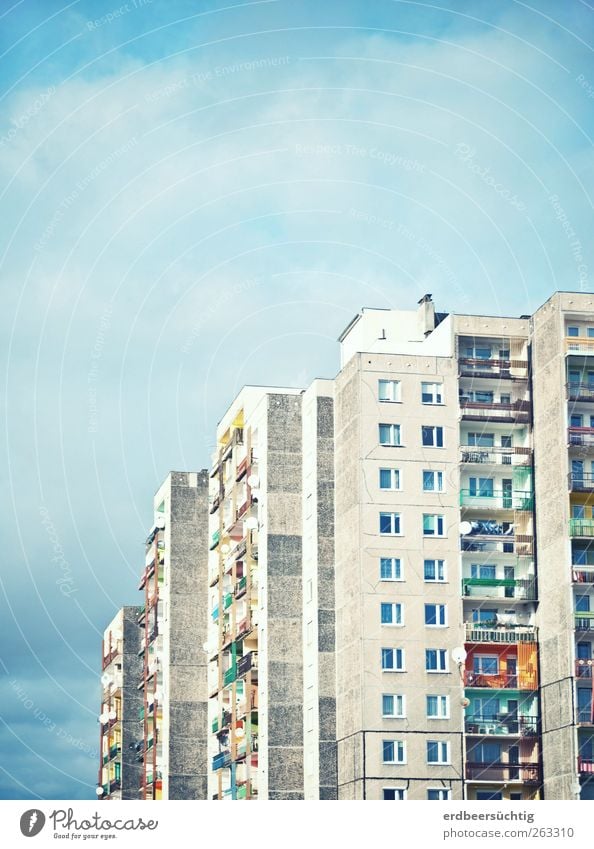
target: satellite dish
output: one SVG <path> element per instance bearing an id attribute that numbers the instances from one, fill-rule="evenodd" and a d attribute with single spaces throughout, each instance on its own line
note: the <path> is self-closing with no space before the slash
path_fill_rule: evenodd
<path id="1" fill-rule="evenodd" d="M 465 521 L 460 523 L 460 534 L 464 536 L 464 535 L 468 535 L 471 531 L 472 529 L 472 525 L 469 521 Z"/>
<path id="2" fill-rule="evenodd" d="M 103 787 L 99 786 L 97 786 L 95 792 L 98 797 L 103 796 L 104 794 L 104 792 Z"/>
<path id="3" fill-rule="evenodd" d="M 165 526 L 165 519 L 164 515 L 160 514 L 156 517 L 155 523 L 156 527 L 162 530 Z"/>
<path id="4" fill-rule="evenodd" d="M 105 724 L 108 720 L 108 715 L 104 713 L 103 713 L 99 715 L 99 720 L 101 724 Z"/>
<path id="5" fill-rule="evenodd" d="M 117 719 L 117 711 L 115 710 L 111 710 L 108 715 L 109 720 L 113 720 Z"/>
<path id="6" fill-rule="evenodd" d="M 248 486 L 252 489 L 258 487 L 260 482 L 259 480 L 259 476 L 254 474 L 252 474 L 248 477 L 247 482 Z"/>
<path id="7" fill-rule="evenodd" d="M 256 517 L 250 517 L 246 520 L 245 524 L 246 528 L 252 530 L 258 528 L 258 521 Z"/>
<path id="8" fill-rule="evenodd" d="M 229 552 L 230 548 L 230 546 L 226 543 L 225 543 L 220 547 L 221 553 L 226 554 Z"/>
<path id="9" fill-rule="evenodd" d="M 106 673 L 104 673 L 101 677 L 101 683 L 105 686 L 106 686 L 110 683 L 111 679 L 111 677 Z"/>
<path id="10" fill-rule="evenodd" d="M 463 698 L 462 698 L 460 703 L 463 708 L 467 708 L 470 704 L 470 699 L 469 699 L 465 697 Z"/>
<path id="11" fill-rule="evenodd" d="M 245 735 L 245 731 L 243 727 L 244 726 L 237 726 L 235 730 L 235 736 L 238 738 L 243 738 Z"/>
<path id="12" fill-rule="evenodd" d="M 460 647 L 455 647 L 457 648 L 452 649 L 451 654 L 452 658 L 456 664 L 462 664 L 466 659 L 467 653 L 464 648 Z"/>

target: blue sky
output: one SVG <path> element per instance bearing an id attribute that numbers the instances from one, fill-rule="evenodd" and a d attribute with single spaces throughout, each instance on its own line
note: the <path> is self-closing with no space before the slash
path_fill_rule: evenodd
<path id="1" fill-rule="evenodd" d="M 152 516 L 152 495 L 169 470 L 208 466 L 216 422 L 243 383 L 301 386 L 338 370 L 337 336 L 361 306 L 410 308 L 427 291 L 442 311 L 529 314 L 556 289 L 593 291 L 594 11 L 584 2 L 372 2 L 271 0 L 267 2 L 41 2 L 8 0 L 0 5 L 0 264 L 5 439 L 2 450 L 3 567 L 0 572 L 0 798 L 95 798 L 100 633 L 119 606 L 137 602 L 144 538 Z"/>

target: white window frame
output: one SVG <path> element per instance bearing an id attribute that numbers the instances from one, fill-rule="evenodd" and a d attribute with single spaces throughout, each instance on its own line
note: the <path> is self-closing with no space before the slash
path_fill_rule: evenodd
<path id="1" fill-rule="evenodd" d="M 427 655 L 425 655 L 425 672 L 432 674 L 443 674 L 449 672 L 449 659 L 447 649 L 429 647 L 424 651 L 433 651 L 437 653 L 437 659 L 439 662 L 438 668 L 432 669 L 427 668 Z M 441 669 L 441 660 L 445 660 L 445 665 Z"/>
<path id="2" fill-rule="evenodd" d="M 407 792 L 406 788 L 398 787 L 382 787 L 382 800 L 385 800 L 384 795 L 385 791 L 393 791 L 400 796 L 394 800 L 386 800 L 388 801 L 397 801 L 401 800 L 405 801 L 407 798 Z"/>
<path id="3" fill-rule="evenodd" d="M 394 512 L 380 511 L 379 518 L 380 516 L 379 531 L 380 536 L 403 536 L 402 527 L 402 517 L 400 512 Z M 381 525 L 382 517 L 390 516 L 390 531 L 386 532 L 381 530 Z M 394 529 L 398 526 L 398 530 Z"/>
<path id="4" fill-rule="evenodd" d="M 379 469 L 378 488 L 382 491 L 400 491 L 402 488 L 402 474 L 400 468 L 387 468 L 383 467 Z M 382 487 L 381 484 L 382 472 L 388 472 L 390 476 L 390 486 L 386 487 Z"/>
<path id="5" fill-rule="evenodd" d="M 421 381 L 421 400 L 422 404 L 443 405 L 444 403 L 443 399 L 444 395 L 442 382 L 428 381 Z M 432 400 L 428 401 L 424 400 L 422 396 L 431 394 Z M 429 386 L 428 390 L 424 389 Z M 435 399 L 439 396 L 439 400 Z"/>
<path id="6" fill-rule="evenodd" d="M 387 719 L 401 719 L 406 718 L 406 696 L 402 694 L 386 693 L 382 693 L 381 698 L 382 699 L 381 704 L 382 718 Z M 393 698 L 393 707 L 397 705 L 401 708 L 400 712 L 388 713 L 384 713 L 384 698 Z"/>
<path id="7" fill-rule="evenodd" d="M 447 569 L 446 560 L 439 558 L 424 558 L 423 563 L 423 572 L 424 582 L 431 583 L 447 583 Z M 434 573 L 436 577 L 432 578 L 426 577 L 425 568 L 425 562 L 432 562 L 434 565 Z M 443 577 L 439 577 L 441 573 Z"/>
<path id="8" fill-rule="evenodd" d="M 402 429 L 399 423 L 380 422 L 378 426 L 378 442 L 381 447 L 402 447 Z M 382 441 L 382 428 L 389 428 L 390 436 L 390 441 Z"/>
<path id="9" fill-rule="evenodd" d="M 422 527 L 423 537 L 444 538 L 447 536 L 447 531 L 445 518 L 445 514 L 423 514 Z M 425 524 L 425 519 L 433 519 L 432 523 L 434 531 L 433 533 L 426 531 Z M 441 523 L 441 533 L 437 532 Z"/>
<path id="10" fill-rule="evenodd" d="M 380 660 L 382 672 L 393 673 L 406 672 L 405 649 L 398 647 L 387 647 L 381 647 Z M 397 658 L 396 652 L 400 652 L 401 666 L 385 667 L 383 665 L 383 655 L 384 651 L 391 651 L 393 662 L 396 662 Z"/>
<path id="11" fill-rule="evenodd" d="M 438 448 L 443 448 L 445 445 L 444 434 L 444 430 L 443 426 L 433 425 L 421 425 L 421 441 L 422 447 L 429 448 L 429 447 Z M 423 431 L 430 430 L 432 434 L 432 439 L 431 443 L 425 443 L 423 440 Z M 441 440 L 442 444 L 438 446 L 438 430 L 441 430 Z"/>
<path id="12" fill-rule="evenodd" d="M 407 761 L 407 752 L 406 741 L 391 739 L 384 739 L 381 741 L 382 749 L 382 764 L 387 765 L 406 765 Z M 384 758 L 384 743 L 393 744 L 394 748 L 394 755 L 397 756 L 401 751 L 402 755 L 402 759 L 386 760 Z"/>
<path id="13" fill-rule="evenodd" d="M 432 628 L 441 628 L 448 627 L 448 617 L 447 604 L 443 603 L 424 603 L 424 609 L 425 627 Z M 437 622 L 432 624 L 427 622 L 428 607 L 436 608 L 435 613 Z"/>
<path id="14" fill-rule="evenodd" d="M 445 479 L 443 470 L 436 470 L 424 469 L 422 472 L 422 488 L 423 492 L 432 493 L 441 493 L 445 492 Z M 426 488 L 425 483 L 425 475 L 432 475 L 433 484 L 433 488 Z"/>
<path id="15" fill-rule="evenodd" d="M 451 761 L 450 742 L 441 740 L 428 740 L 426 744 L 426 761 L 428 765 L 450 765 Z M 429 746 L 432 744 L 437 744 L 439 759 L 434 761 L 429 759 Z M 442 758 L 445 750 L 445 760 Z"/>
<path id="16" fill-rule="evenodd" d="M 388 602 L 382 601 L 380 604 L 380 625 L 387 627 L 402 627 L 404 624 L 404 605 L 400 602 Z M 382 610 L 384 606 L 389 606 L 391 609 L 391 613 L 392 621 L 388 622 L 384 622 L 382 619 Z M 401 621 L 395 621 L 399 619 Z"/>
<path id="17" fill-rule="evenodd" d="M 427 801 L 449 801 L 451 798 L 451 791 L 449 788 L 437 787 L 433 788 L 428 786 L 427 791 Z M 438 794 L 438 799 L 434 800 L 430 799 L 429 793 L 434 793 Z"/>
<path id="18" fill-rule="evenodd" d="M 449 695 L 441 694 L 426 694 L 426 718 L 429 720 L 439 720 L 450 719 L 450 699 Z M 437 699 L 437 713 L 432 715 L 429 711 L 429 698 L 433 699 Z"/>
<path id="19" fill-rule="evenodd" d="M 378 379 L 378 400 L 382 403 L 401 403 L 401 381 L 390 379 Z M 391 397 L 382 398 L 382 385 L 386 390 L 384 394 Z"/>
<path id="20" fill-rule="evenodd" d="M 403 573 L 403 567 L 401 558 L 395 557 L 380 557 L 379 559 L 380 581 L 389 582 L 401 582 L 404 580 Z M 388 578 L 383 576 L 382 571 L 382 561 L 390 561 L 391 577 Z M 397 575 L 395 578 L 396 571 L 397 567 Z"/>

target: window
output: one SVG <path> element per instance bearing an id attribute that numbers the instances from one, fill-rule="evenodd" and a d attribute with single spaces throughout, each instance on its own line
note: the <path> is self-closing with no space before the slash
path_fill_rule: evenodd
<path id="1" fill-rule="evenodd" d="M 428 695 L 426 698 L 426 714 L 427 718 L 436 719 L 445 719 L 449 718 L 449 697 L 446 695 Z"/>
<path id="2" fill-rule="evenodd" d="M 400 381 L 380 379 L 378 385 L 378 397 L 381 402 L 400 402 L 401 399 L 400 394 Z"/>
<path id="3" fill-rule="evenodd" d="M 484 433 L 469 432 L 467 445 L 471 446 L 490 447 L 494 447 L 495 443 L 495 437 L 493 433 Z"/>
<path id="4" fill-rule="evenodd" d="M 382 697 L 382 716 L 385 718 L 405 718 L 405 698 L 403 695 L 383 694 Z"/>
<path id="5" fill-rule="evenodd" d="M 434 604 L 425 604 L 425 625 L 430 626 L 436 626 L 438 627 L 447 625 L 446 605 L 442 604 Z"/>
<path id="6" fill-rule="evenodd" d="M 403 613 L 402 604 L 398 603 L 387 603 L 381 602 L 381 624 L 386 625 L 403 625 Z"/>
<path id="7" fill-rule="evenodd" d="M 379 470 L 379 488 L 385 490 L 400 490 L 401 486 L 400 480 L 400 470 L 396 469 L 382 469 Z"/>
<path id="8" fill-rule="evenodd" d="M 443 447 L 443 427 L 439 426 L 422 426 L 422 445 L 426 447 Z"/>
<path id="9" fill-rule="evenodd" d="M 476 579 L 496 580 L 496 566 L 491 564 L 471 564 L 471 578 Z"/>
<path id="10" fill-rule="evenodd" d="M 387 740 L 382 740 L 382 760 L 384 764 L 402 764 L 406 763 L 406 746 L 403 741 Z"/>
<path id="11" fill-rule="evenodd" d="M 381 512 L 379 515 L 379 524 L 380 534 L 385 535 L 400 535 L 401 533 L 400 513 L 387 513 Z"/>
<path id="12" fill-rule="evenodd" d="M 443 649 L 426 649 L 425 653 L 426 657 L 426 662 L 425 667 L 427 672 L 448 672 L 448 667 L 447 650 Z"/>
<path id="13" fill-rule="evenodd" d="M 494 493 L 494 482 L 493 478 L 483 478 L 469 477 L 469 496 L 489 497 L 493 497 Z"/>
<path id="14" fill-rule="evenodd" d="M 423 514 L 423 536 L 437 536 L 441 537 L 445 536 L 445 518 L 443 515 L 433 514 Z"/>
<path id="15" fill-rule="evenodd" d="M 472 610 L 472 621 L 476 623 L 496 623 L 497 619 L 497 610 L 488 608 L 481 607 Z"/>
<path id="16" fill-rule="evenodd" d="M 402 571 L 400 558 L 380 558 L 380 579 L 383 581 L 398 581 L 402 580 Z"/>
<path id="17" fill-rule="evenodd" d="M 441 383 L 423 382 L 421 383 L 422 390 L 422 404 L 443 404 L 443 386 Z"/>
<path id="18" fill-rule="evenodd" d="M 480 791 L 476 790 L 476 801 L 492 800 L 503 800 L 502 791 L 485 790 L 487 791 Z"/>
<path id="19" fill-rule="evenodd" d="M 587 336 L 590 338 L 594 337 L 594 327 L 591 327 L 591 326 L 587 328 Z"/>
<path id="20" fill-rule="evenodd" d="M 450 760 L 449 753 L 449 743 L 442 741 L 427 741 L 427 764 L 449 764 Z"/>
<path id="21" fill-rule="evenodd" d="M 382 671 L 404 671 L 404 650 L 399 648 L 381 648 Z"/>
<path id="22" fill-rule="evenodd" d="M 574 427 L 579 428 L 583 426 L 583 416 L 580 414 L 572 414 L 570 417 L 570 427 Z"/>
<path id="23" fill-rule="evenodd" d="M 381 446 L 401 446 L 401 432 L 400 425 L 396 424 L 379 424 L 379 441 Z"/>
<path id="24" fill-rule="evenodd" d="M 578 337 L 579 335 L 579 327 L 577 326 L 568 326 L 567 329 L 567 336 L 572 337 Z"/>
<path id="25" fill-rule="evenodd" d="M 437 801 L 445 801 L 450 799 L 450 790 L 442 788 L 429 788 L 427 791 L 427 799 Z"/>
<path id="26" fill-rule="evenodd" d="M 383 800 L 406 800 L 406 789 L 402 788 L 383 788 Z"/>
<path id="27" fill-rule="evenodd" d="M 501 762 L 502 754 L 501 743 L 490 742 L 482 742 L 473 747 L 470 754 L 473 760 L 479 763 L 487 765 L 495 764 Z"/>
<path id="28" fill-rule="evenodd" d="M 497 675 L 499 672 L 499 659 L 497 655 L 492 656 L 480 655 L 473 655 L 473 672 L 478 674 L 491 675 Z"/>
<path id="29" fill-rule="evenodd" d="M 470 345 L 466 347 L 466 352 L 465 356 L 468 358 L 477 359 L 490 359 L 492 350 L 491 346 L 487 346 L 483 344 L 484 345 Z"/>
<path id="30" fill-rule="evenodd" d="M 588 595 L 577 596 L 575 602 L 575 612 L 590 612 L 590 599 Z"/>
<path id="31" fill-rule="evenodd" d="M 445 560 L 427 559 L 424 562 L 424 581 L 444 582 L 446 580 L 445 575 Z"/>
<path id="32" fill-rule="evenodd" d="M 441 471 L 423 470 L 423 491 L 428 492 L 443 492 L 444 489 L 443 484 L 443 472 Z"/>

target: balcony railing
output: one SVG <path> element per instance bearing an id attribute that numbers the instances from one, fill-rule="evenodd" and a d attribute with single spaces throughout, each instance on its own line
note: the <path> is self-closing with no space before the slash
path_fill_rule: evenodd
<path id="1" fill-rule="evenodd" d="M 539 767 L 537 763 L 523 763 L 513 764 L 501 762 L 486 763 L 472 762 L 466 762 L 466 780 L 475 781 L 502 782 L 515 781 L 530 784 L 540 784 Z"/>
<path id="2" fill-rule="evenodd" d="M 465 623 L 465 642 L 485 642 L 510 644 L 511 643 L 528 642 L 532 643 L 537 641 L 538 630 L 536 626 L 530 625 L 523 626 L 516 624 L 495 624 L 491 625 L 488 621 L 481 623 Z"/>
<path id="3" fill-rule="evenodd" d="M 577 446 L 594 447 L 594 428 L 590 427 L 569 427 L 567 441 L 569 446 Z"/>
<path id="4" fill-rule="evenodd" d="M 579 707 L 577 710 L 577 723 L 582 724 L 590 725 L 594 724 L 594 719 L 591 707 Z"/>
<path id="5" fill-rule="evenodd" d="M 531 492 L 527 491 L 513 491 L 509 492 L 502 490 L 494 490 L 482 493 L 475 490 L 467 489 L 460 490 L 460 505 L 463 506 L 473 507 L 477 509 L 528 511 L 532 510 L 533 504 L 533 496 Z"/>
<path id="6" fill-rule="evenodd" d="M 570 519 L 569 528 L 569 534 L 571 538 L 582 537 L 588 537 L 586 538 L 594 537 L 594 520 L 580 519 Z"/>
<path id="7" fill-rule="evenodd" d="M 527 360 L 496 359 L 488 359 L 464 357 L 459 357 L 459 375 L 463 377 L 486 378 L 513 379 L 526 379 L 527 375 L 528 364 Z M 510 373 L 513 369 L 514 374 Z M 520 375 L 516 372 L 522 372 Z"/>
<path id="8" fill-rule="evenodd" d="M 594 612 L 575 612 L 575 629 L 579 631 L 594 631 Z"/>
<path id="9" fill-rule="evenodd" d="M 502 689 L 510 689 L 514 690 L 521 689 L 519 685 L 519 677 L 517 674 L 511 675 L 506 673 L 496 674 L 487 674 L 471 671 L 473 670 L 464 670 L 464 682 L 466 687 L 477 688 Z"/>
<path id="10" fill-rule="evenodd" d="M 210 546 L 210 550 L 212 550 L 217 547 L 218 544 L 220 540 L 220 532 L 217 530 L 212 534 Z"/>
<path id="11" fill-rule="evenodd" d="M 495 598 L 536 600 L 536 582 L 532 579 L 499 579 L 477 578 L 463 578 L 462 583 L 462 592 L 464 596 L 472 598 Z M 503 593 L 489 593 L 488 590 L 492 588 L 497 589 L 503 589 Z"/>
<path id="12" fill-rule="evenodd" d="M 525 466 L 530 465 L 532 456 L 531 449 L 522 447 L 516 447 L 506 448 L 500 447 L 482 448 L 477 446 L 463 445 L 460 448 L 461 463 L 478 464 L 513 465 L 518 465 Z"/>
<path id="13" fill-rule="evenodd" d="M 581 569 L 574 566 L 572 569 L 572 582 L 580 584 L 594 584 L 594 569 Z"/>
<path id="14" fill-rule="evenodd" d="M 568 354 L 594 354 L 594 339 L 588 339 L 576 337 L 566 337 L 566 350 Z"/>
<path id="15" fill-rule="evenodd" d="M 585 401 L 587 402 L 594 401 L 594 384 L 587 383 L 570 382 L 566 384 L 567 396 L 568 400 L 573 401 Z"/>
<path id="16" fill-rule="evenodd" d="M 258 652 L 250 652 L 240 659 L 237 664 L 237 676 L 239 677 L 251 670 L 257 670 L 258 666 Z"/>
<path id="17" fill-rule="evenodd" d="M 465 730 L 467 734 L 484 736 L 489 735 L 530 736 L 537 734 L 539 725 L 537 717 L 527 716 L 510 716 L 507 714 L 499 714 L 501 715 L 487 717 L 475 716 L 466 716 L 465 721 Z"/>
<path id="18" fill-rule="evenodd" d="M 237 668 L 234 663 L 223 675 L 223 685 L 227 685 L 231 683 L 235 680 L 237 673 Z"/>
<path id="19" fill-rule="evenodd" d="M 212 765 L 212 769 L 215 770 L 228 766 L 231 762 L 231 757 L 230 752 L 226 751 L 219 753 L 213 757 Z"/>
<path id="20" fill-rule="evenodd" d="M 594 760 L 590 758 L 586 758 L 578 757 L 578 772 L 582 774 L 594 774 Z"/>
<path id="21" fill-rule="evenodd" d="M 576 677 L 584 679 L 592 679 L 593 675 L 592 671 L 594 667 L 594 659 L 577 659 L 575 663 L 575 673 Z"/>
<path id="22" fill-rule="evenodd" d="M 579 492 L 589 492 L 594 491 L 594 474 L 590 473 L 584 473 L 570 472 L 568 476 L 568 487 L 570 491 Z"/>
<path id="23" fill-rule="evenodd" d="M 478 552 L 487 554 L 490 556 L 498 554 L 513 554 L 517 557 L 532 555 L 532 545 L 533 539 L 531 535 L 515 535 L 506 533 L 502 536 L 500 531 L 499 533 L 472 533 L 461 538 L 461 551 L 472 553 Z"/>
<path id="24" fill-rule="evenodd" d="M 519 400 L 509 403 L 493 402 L 478 402 L 462 396 L 459 401 L 462 418 L 468 420 L 475 420 L 500 421 L 512 423 L 528 423 L 530 419 L 530 413 L 531 407 L 530 402 Z"/>

